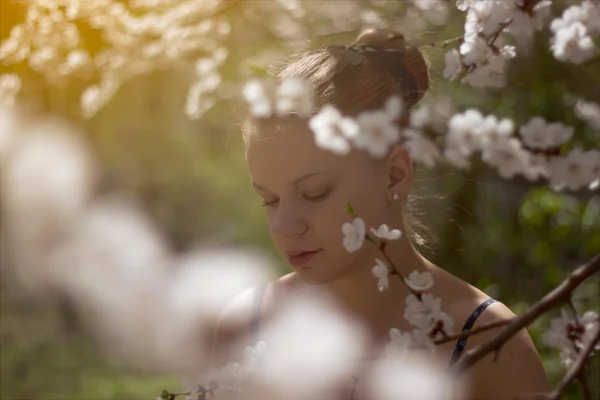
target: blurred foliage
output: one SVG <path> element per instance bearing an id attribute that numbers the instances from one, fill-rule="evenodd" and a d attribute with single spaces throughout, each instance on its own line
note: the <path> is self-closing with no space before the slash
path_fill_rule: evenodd
<path id="1" fill-rule="evenodd" d="M 199 121 L 189 120 L 182 112 L 193 69 L 156 72 L 124 84 L 117 96 L 93 119 L 85 122 L 78 117 L 78 94 L 86 83 L 74 80 L 63 87 L 51 87 L 24 65 L 1 67 L 0 72 L 18 72 L 24 82 L 23 94 L 36 99 L 39 110 L 52 111 L 80 121 L 106 169 L 101 189 L 134 192 L 168 234 L 174 248 L 181 251 L 200 241 L 252 244 L 274 253 L 258 198 L 253 194 L 246 169 L 240 131 L 243 115 L 236 86 Z M 484 290 L 519 313 L 563 279 L 565 273 L 600 251 L 600 196 L 582 193 L 568 194 L 553 192 L 521 179 L 505 181 L 477 162 L 473 169 L 463 174 L 448 170 L 419 171 L 416 193 L 421 199 L 422 216 L 439 241 L 427 255 L 440 266 Z M 64 325 L 64 306 L 22 303 L 2 296 L 0 398 L 120 399 L 155 398 L 162 387 L 178 388 L 176 380 L 127 370 L 104 359 L 77 325 Z M 523 123 L 536 114 L 575 126 L 579 144 L 600 148 L 600 136 L 577 118 L 569 105 L 569 94 L 576 94 L 587 100 L 600 100 L 600 58 L 580 67 L 556 62 L 548 50 L 548 31 L 537 35 L 530 54 L 514 61 L 509 72 L 509 89 L 495 92 L 476 90 L 441 78 L 445 49 L 426 45 L 459 35 L 465 16 L 455 12 L 444 27 L 426 29 L 415 41 L 423 46 L 432 64 L 433 87 L 424 100 L 451 105 L 456 111 L 472 107 Z M 227 44 L 231 54 L 220 70 L 225 82 L 242 82 L 250 76 L 262 75 L 267 63 L 280 60 L 298 44 L 283 42 L 267 23 L 246 21 L 240 6 L 229 15 L 234 28 Z M 541 345 L 540 336 L 556 313 L 538 320 L 530 329 L 553 384 L 563 375 L 557 354 Z M 599 280 L 597 276 L 576 292 L 576 306 L 582 310 L 600 308 Z M 1 37 L 6 38 L 12 26 L 23 18 L 23 3 L 1 1 Z M 337 33 L 311 37 L 311 48 L 330 43 L 350 43 L 358 31 L 339 28 Z M 590 378 L 599 374 L 598 356 L 588 372 Z M 393 22 L 398 14 L 386 11 L 383 20 Z M 568 399 L 579 398 L 577 387 L 572 387 Z M 590 379 L 595 394 L 600 393 L 599 383 Z M 282 274 L 290 270 L 281 262 Z"/>

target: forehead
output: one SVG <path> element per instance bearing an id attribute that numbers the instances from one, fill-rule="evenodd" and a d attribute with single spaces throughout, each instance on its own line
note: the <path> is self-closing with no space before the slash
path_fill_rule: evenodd
<path id="1" fill-rule="evenodd" d="M 306 126 L 292 125 L 294 126 L 284 126 L 279 129 L 260 129 L 249 138 L 246 151 L 246 158 L 252 179 L 255 183 L 268 185 L 273 184 L 285 184 L 304 174 L 325 171 L 335 173 L 352 165 L 351 156 L 342 156 L 336 155 L 327 150 L 319 149 L 315 143 L 312 131 Z"/>

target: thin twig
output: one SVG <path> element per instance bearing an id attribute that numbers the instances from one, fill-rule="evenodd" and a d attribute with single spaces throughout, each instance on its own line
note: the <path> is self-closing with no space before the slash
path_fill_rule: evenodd
<path id="1" fill-rule="evenodd" d="M 579 380 L 581 389 L 583 395 L 586 400 L 592 400 L 592 395 L 584 375 L 584 370 L 582 370 L 577 378 Z"/>
<path id="2" fill-rule="evenodd" d="M 467 351 L 464 355 L 452 368 L 456 371 L 462 371 L 467 369 L 492 351 L 499 351 L 500 347 L 522 329 L 528 326 L 540 316 L 551 309 L 557 304 L 568 300 L 572 291 L 577 288 L 580 284 L 592 275 L 600 270 L 600 254 L 597 255 L 574 271 L 557 287 L 536 303 L 526 312 L 518 316 L 503 329 L 493 338 L 485 343 L 471 350 Z"/>
<path id="3" fill-rule="evenodd" d="M 436 47 L 440 47 L 444 48 L 453 43 L 462 41 L 464 38 L 464 34 L 450 39 L 448 39 L 439 44 L 431 43 L 424 46 Z"/>
<path id="4" fill-rule="evenodd" d="M 463 338 L 472 336 L 476 334 L 484 332 L 494 328 L 504 326 L 508 324 L 514 320 L 514 318 L 508 318 L 510 319 L 505 319 L 491 322 L 480 326 L 476 328 L 470 329 L 454 335 L 448 336 L 444 338 L 434 340 L 434 343 L 437 345 L 452 341 L 458 340 Z"/>
<path id="5" fill-rule="evenodd" d="M 567 373 L 548 398 L 551 400 L 556 400 L 561 398 L 569 384 L 575 379 L 581 379 L 583 378 L 582 374 L 585 363 L 589 355 L 590 355 L 600 338 L 600 329 L 596 329 L 594 336 L 585 345 L 581 350 L 569 371 Z M 589 395 L 589 390 L 584 382 L 582 388 L 585 394 L 586 388 Z M 591 395 L 585 398 L 591 400 Z"/>

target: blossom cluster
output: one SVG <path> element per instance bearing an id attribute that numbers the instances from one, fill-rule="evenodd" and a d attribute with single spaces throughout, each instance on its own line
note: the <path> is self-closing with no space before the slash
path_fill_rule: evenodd
<path id="1" fill-rule="evenodd" d="M 189 90 L 187 112 L 190 117 L 196 117 L 211 106 L 209 98 L 200 102 L 196 99 L 200 94 L 214 90 L 219 83 L 213 68 L 207 67 L 207 62 L 220 64 L 227 54 L 220 44 L 230 33 L 231 26 L 224 18 L 209 18 L 218 5 L 216 1 L 190 0 L 160 4 L 164 6 L 170 5 L 165 12 L 140 14 L 128 8 L 124 3 L 112 0 L 34 0 L 28 5 L 24 22 L 13 26 L 9 37 L 0 44 L 0 60 L 5 66 L 26 62 L 30 68 L 40 74 L 51 84 L 57 85 L 68 79 L 97 79 L 97 83 L 88 86 L 80 95 L 81 114 L 87 118 L 93 117 L 112 99 L 122 85 L 135 77 L 168 67 L 177 67 L 186 57 L 197 59 L 196 72 L 201 75 Z M 86 47 L 77 26 L 79 21 L 85 21 L 101 38 L 105 46 L 92 55 Z M 13 102 L 18 91 L 12 90 L 10 98 L 3 103 Z M 139 1 L 131 5 L 146 8 L 150 5 Z M 197 56 L 204 53 L 210 56 Z"/>
<path id="2" fill-rule="evenodd" d="M 432 350 L 436 350 L 434 340 L 440 336 L 444 337 L 452 334 L 454 323 L 453 319 L 441 309 L 441 299 L 424 292 L 433 286 L 433 281 L 431 273 L 426 271 L 420 272 L 415 270 L 406 277 L 401 277 L 403 282 L 411 291 L 405 302 L 404 318 L 415 327 L 412 331 L 403 333 L 396 328 L 390 330 L 390 343 L 386 351 L 397 356 L 405 355 L 415 347 L 427 347 Z M 352 252 L 360 250 L 366 240 L 373 242 L 385 256 L 385 247 L 389 242 L 400 239 L 402 232 L 397 229 L 391 229 L 384 223 L 376 229 L 372 227 L 369 234 L 366 229 L 365 220 L 355 216 L 351 222 L 347 222 L 342 225 L 342 231 L 344 235 L 343 244 L 347 251 Z M 400 275 L 395 267 L 378 258 L 374 258 L 376 263 L 372 268 L 372 274 L 376 277 L 379 291 L 386 291 L 389 287 L 389 281 L 390 273 Z"/>
<path id="3" fill-rule="evenodd" d="M 597 49 L 593 40 L 600 35 L 600 5 L 596 2 L 589 0 L 584 0 L 581 4 L 573 5 L 565 9 L 561 17 L 554 19 L 549 26 L 553 33 L 551 40 L 551 47 L 554 57 L 558 60 L 571 62 L 575 64 L 581 64 L 589 60 L 597 54 Z"/>
<path id="4" fill-rule="evenodd" d="M 455 79 L 459 74 L 464 73 L 462 81 L 476 87 L 492 87 L 497 88 L 504 87 L 506 83 L 505 76 L 506 62 L 516 56 L 515 46 L 507 45 L 499 47 L 495 43 L 502 32 L 507 32 L 518 37 L 531 37 L 536 30 L 541 30 L 550 11 L 550 1 L 546 0 L 540 1 L 530 10 L 526 10 L 519 2 L 509 1 L 458 0 L 456 3 L 459 10 L 467 12 L 462 43 L 459 50 L 453 49 L 446 53 L 445 59 L 446 67 L 443 73 L 444 77 L 451 80 Z"/>
<path id="5" fill-rule="evenodd" d="M 550 326 L 549 330 L 544 332 L 542 339 L 547 346 L 555 348 L 559 350 L 562 363 L 566 366 L 570 366 L 587 343 L 589 343 L 600 328 L 600 319 L 597 313 L 593 311 L 588 311 L 579 316 L 570 317 L 566 310 L 562 308 L 560 317 L 552 320 Z M 594 346 L 593 350 L 600 350 L 600 341 Z M 590 356 L 594 355 L 592 350 Z"/>
<path id="6" fill-rule="evenodd" d="M 282 82 L 278 87 L 254 80 L 245 85 L 244 94 L 255 117 L 259 118 L 296 112 L 309 119 L 308 124 L 314 134 L 315 144 L 338 155 L 348 154 L 353 147 L 377 158 L 384 157 L 392 146 L 403 142 L 410 151 L 414 160 L 431 169 L 442 160 L 458 168 L 467 168 L 471 157 L 478 152 L 485 163 L 498 171 L 499 175 L 507 179 L 520 175 L 532 181 L 542 178 L 547 179 L 551 187 L 556 190 L 566 189 L 575 191 L 583 188 L 596 189 L 600 182 L 600 152 L 596 149 L 586 150 L 576 147 L 565 153 L 560 150 L 573 138 L 574 128 L 558 122 L 550 122 L 539 116 L 533 117 L 520 127 L 516 127 L 514 122 L 507 118 L 500 119 L 494 115 L 484 115 L 475 108 L 450 116 L 443 132 L 437 132 L 433 125 L 433 110 L 426 106 L 421 106 L 411 113 L 406 124 L 402 127 L 398 120 L 406 110 L 399 96 L 391 96 L 381 110 L 365 111 L 355 117 L 345 116 L 331 104 L 324 105 L 318 112 L 314 113 L 314 91 L 310 84 L 298 78 L 291 78 Z M 585 103 L 586 108 L 580 104 L 579 108 L 593 121 L 593 103 Z"/>

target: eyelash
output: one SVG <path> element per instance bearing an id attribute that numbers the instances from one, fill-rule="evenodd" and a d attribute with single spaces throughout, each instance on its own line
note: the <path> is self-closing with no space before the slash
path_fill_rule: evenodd
<path id="1" fill-rule="evenodd" d="M 330 192 L 330 190 L 328 190 L 324 192 L 323 193 L 316 196 L 304 196 L 305 198 L 306 199 L 310 201 L 317 202 L 324 199 Z M 268 201 L 263 201 L 262 206 L 265 207 L 269 206 L 274 205 L 278 202 L 277 201 L 267 202 Z"/>

